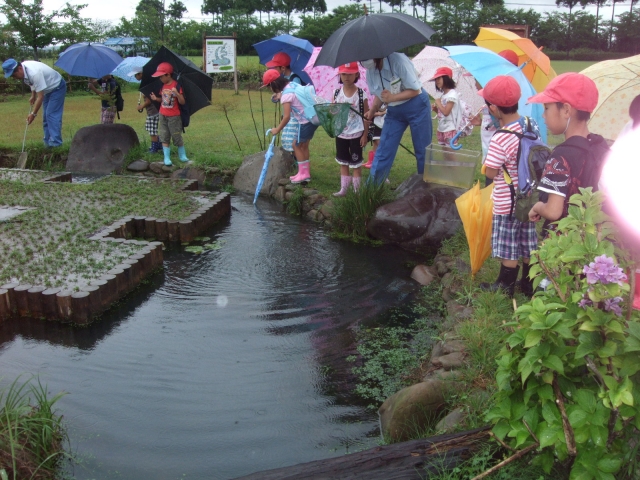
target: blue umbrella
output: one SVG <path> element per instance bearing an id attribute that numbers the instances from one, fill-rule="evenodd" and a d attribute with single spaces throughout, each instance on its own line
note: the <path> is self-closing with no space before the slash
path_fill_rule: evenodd
<path id="1" fill-rule="evenodd" d="M 293 72 L 300 76 L 305 83 L 312 83 L 308 75 L 303 69 L 307 64 L 313 52 L 313 46 L 309 41 L 287 34 L 283 34 L 255 44 L 253 46 L 258 53 L 260 62 L 263 65 L 270 61 L 276 53 L 281 52 L 287 53 L 291 59 L 291 63 L 290 67 Z"/>
<path id="2" fill-rule="evenodd" d="M 111 73 L 113 75 L 123 79 L 128 82 L 135 83 L 140 83 L 140 80 L 138 80 L 133 76 L 128 75 L 134 67 L 142 68 L 149 60 L 148 58 L 135 56 L 136 57 L 128 57 L 123 60 Z"/>
<path id="3" fill-rule="evenodd" d="M 69 47 L 60 55 L 58 61 L 53 64 L 73 76 L 84 76 L 92 78 L 100 78 L 112 72 L 123 60 L 119 54 L 110 48 L 99 43 L 83 42 Z"/>
<path id="4" fill-rule="evenodd" d="M 507 75 L 513 77 L 518 83 L 521 89 L 521 96 L 518 107 L 518 112 L 522 115 L 532 117 L 538 124 L 542 140 L 547 143 L 547 132 L 546 125 L 542 116 L 544 109 L 542 104 L 527 104 L 527 99 L 537 93 L 522 71 L 511 63 L 497 54 L 485 48 L 476 46 L 464 45 L 460 46 L 449 46 L 443 47 L 450 52 L 450 57 L 464 67 L 483 87 L 490 80 L 499 75 Z"/>
<path id="5" fill-rule="evenodd" d="M 274 148 L 275 135 L 274 135 L 267 150 L 265 154 L 265 159 L 261 173 L 258 181 L 254 198 L 253 203 L 254 205 L 256 202 L 260 191 L 263 185 L 267 172 L 269 163 L 274 154 L 273 150 Z M 265 135 L 268 136 L 270 132 L 268 129 Z"/>

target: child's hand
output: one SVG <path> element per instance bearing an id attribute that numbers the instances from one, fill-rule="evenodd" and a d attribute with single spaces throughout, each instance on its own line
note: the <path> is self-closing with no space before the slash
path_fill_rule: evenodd
<path id="1" fill-rule="evenodd" d="M 172 91 L 173 96 L 178 96 L 179 93 L 176 87 L 172 88 L 171 93 Z"/>
<path id="2" fill-rule="evenodd" d="M 157 97 L 156 97 L 155 93 L 152 92 L 150 95 L 150 97 L 153 101 L 157 101 Z"/>
<path id="3" fill-rule="evenodd" d="M 365 130 L 360 140 L 360 145 L 361 147 L 365 147 L 367 143 L 368 139 L 368 132 Z"/>
<path id="4" fill-rule="evenodd" d="M 272 128 L 271 130 L 271 134 L 274 136 L 278 134 L 279 132 L 278 128 Z"/>

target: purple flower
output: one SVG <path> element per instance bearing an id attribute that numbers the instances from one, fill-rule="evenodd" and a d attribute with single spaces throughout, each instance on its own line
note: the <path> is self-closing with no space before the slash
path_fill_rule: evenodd
<path id="1" fill-rule="evenodd" d="M 618 316 L 622 316 L 622 311 L 619 305 L 623 300 L 622 297 L 616 297 L 604 300 L 604 310 L 612 312 Z"/>
<path id="2" fill-rule="evenodd" d="M 588 297 L 584 297 L 578 302 L 578 306 L 586 310 L 587 307 L 593 305 L 593 303 Z"/>
<path id="3" fill-rule="evenodd" d="M 617 283 L 620 285 L 627 280 L 627 276 L 623 272 L 621 268 L 616 266 L 613 259 L 604 255 L 595 258 L 589 265 L 584 267 L 583 271 L 586 275 L 588 284 L 593 284 L 600 282 L 603 284 Z"/>

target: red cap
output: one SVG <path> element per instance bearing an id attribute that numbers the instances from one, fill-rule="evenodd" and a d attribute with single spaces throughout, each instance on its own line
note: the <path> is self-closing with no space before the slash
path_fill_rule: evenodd
<path id="1" fill-rule="evenodd" d="M 480 95 L 488 102 L 499 107 L 510 107 L 518 104 L 521 94 L 521 90 L 519 85 L 515 79 L 509 76 L 501 75 L 490 80 L 483 89 L 479 90 L 478 93 Z"/>
<path id="2" fill-rule="evenodd" d="M 268 69 L 263 75 L 263 81 L 262 79 L 263 86 L 267 86 L 268 85 L 277 79 L 281 77 L 281 74 L 277 71 L 272 69 Z"/>
<path id="3" fill-rule="evenodd" d="M 158 65 L 156 72 L 151 76 L 153 77 L 157 77 L 161 76 L 165 74 L 172 74 L 174 70 L 172 65 L 167 62 L 163 62 Z"/>
<path id="4" fill-rule="evenodd" d="M 550 81 L 543 92 L 529 98 L 527 103 L 551 103 L 558 102 L 567 103 L 577 110 L 592 113 L 598 104 L 599 94 L 596 85 L 593 80 L 583 74 L 570 72 L 559 75 Z"/>
<path id="5" fill-rule="evenodd" d="M 453 73 L 451 68 L 447 67 L 441 67 L 436 70 L 436 71 L 434 75 L 429 81 L 435 80 L 435 79 L 446 75 L 450 77 L 451 78 L 453 78 Z"/>
<path id="6" fill-rule="evenodd" d="M 350 62 L 352 63 L 347 63 L 339 67 L 338 70 L 339 73 L 354 74 L 359 72 L 359 70 L 357 62 Z"/>
<path id="7" fill-rule="evenodd" d="M 512 50 L 507 49 L 498 53 L 498 55 L 507 60 L 511 63 L 516 66 L 518 66 L 519 60 L 519 58 L 517 54 Z"/>
<path id="8" fill-rule="evenodd" d="M 277 67 L 289 67 L 291 63 L 291 59 L 289 55 L 283 52 L 278 52 L 273 56 L 272 60 L 266 63 L 266 67 L 270 68 Z"/>

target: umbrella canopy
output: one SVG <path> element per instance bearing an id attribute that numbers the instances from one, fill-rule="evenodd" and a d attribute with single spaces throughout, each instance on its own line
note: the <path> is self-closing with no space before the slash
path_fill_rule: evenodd
<path id="1" fill-rule="evenodd" d="M 589 130 L 599 134 L 608 139 L 616 139 L 625 124 L 629 119 L 627 113 L 632 100 L 640 93 L 640 55 L 616 60 L 610 60 L 597 63 L 580 72 L 593 80 L 597 86 L 599 95 L 598 103 L 589 122 Z"/>
<path id="2" fill-rule="evenodd" d="M 99 43 L 84 42 L 69 46 L 60 56 L 54 65 L 74 76 L 84 76 L 92 78 L 100 78 L 112 72 L 123 60 L 119 54 L 110 48 Z"/>
<path id="3" fill-rule="evenodd" d="M 449 46 L 445 47 L 450 53 L 451 58 L 463 66 L 483 87 L 490 80 L 499 75 L 509 75 L 517 81 L 521 90 L 521 97 L 518 106 L 518 113 L 533 118 L 538 124 L 542 140 L 547 143 L 547 132 L 546 125 L 542 116 L 544 109 L 543 104 L 527 104 L 527 99 L 537 93 L 522 71 L 496 53 L 482 47 L 463 45 L 465 46 Z"/>
<path id="4" fill-rule="evenodd" d="M 139 91 L 148 97 L 152 92 L 157 94 L 161 91 L 162 83 L 158 77 L 152 77 L 160 63 L 164 62 L 168 62 L 174 67 L 174 72 L 173 76 L 182 84 L 188 109 L 191 115 L 203 108 L 211 104 L 211 100 L 213 80 L 211 77 L 199 70 L 193 62 L 173 52 L 166 47 L 162 46 L 156 54 L 143 66 L 143 75 Z"/>
<path id="5" fill-rule="evenodd" d="M 375 58 L 383 58 L 394 52 L 413 45 L 426 42 L 435 32 L 431 27 L 422 21 L 409 15 L 401 13 L 383 13 L 366 15 L 351 21 L 339 28 L 328 38 L 316 60 L 315 65 L 325 65 L 336 67 L 349 62 L 365 60 Z"/>
<path id="6" fill-rule="evenodd" d="M 469 191 L 468 191 L 456 199 L 455 203 L 460 217 L 462 221 L 469 247 L 471 272 L 473 276 L 478 272 L 491 253 L 492 218 L 493 202 L 492 198 L 493 184 L 485 188 L 481 189 L 478 181 Z"/>
<path id="7" fill-rule="evenodd" d="M 313 46 L 309 41 L 287 34 L 283 34 L 255 44 L 253 46 L 258 52 L 260 63 L 264 65 L 271 60 L 276 53 L 281 52 L 287 53 L 291 59 L 291 63 L 290 67 L 293 72 L 300 76 L 305 83 L 312 83 L 311 79 L 304 70 L 313 52 Z"/>
<path id="8" fill-rule="evenodd" d="M 463 67 L 450 57 L 449 51 L 438 47 L 427 46 L 418 54 L 412 60 L 423 86 L 429 95 L 434 98 L 438 98 L 442 96 L 442 92 L 437 92 L 435 86 L 435 81 L 430 81 L 438 68 L 446 66 L 452 69 L 453 73 L 453 79 L 456 84 L 456 91 L 459 95 L 471 108 L 475 114 L 484 106 L 484 100 L 478 95 L 474 77 L 468 72 Z"/>
<path id="9" fill-rule="evenodd" d="M 148 58 L 135 56 L 136 57 L 127 57 L 110 73 L 115 76 L 123 79 L 128 82 L 135 83 L 140 83 L 140 80 L 138 80 L 133 76 L 128 75 L 134 67 L 142 68 L 149 60 Z"/>
<path id="10" fill-rule="evenodd" d="M 341 88 L 339 81 L 339 76 L 338 69 L 328 66 L 322 65 L 318 66 L 314 66 L 316 59 L 322 48 L 320 47 L 315 47 L 311 56 L 304 70 L 310 77 L 315 89 L 317 95 L 330 101 L 333 101 L 335 90 Z M 374 97 L 370 94 L 366 80 L 366 69 L 359 65 L 360 80 L 355 84 L 364 90 L 370 105 Z"/>
<path id="11" fill-rule="evenodd" d="M 557 75 L 551 66 L 549 57 L 545 54 L 528 38 L 523 38 L 518 35 L 507 30 L 496 28 L 489 28 L 481 27 L 478 36 L 474 41 L 477 45 L 498 53 L 504 50 L 513 50 L 518 56 L 519 60 L 518 65 L 527 64 L 521 69 L 537 92 L 541 92 L 551 80 Z"/>
<path id="12" fill-rule="evenodd" d="M 276 136 L 274 135 L 267 150 L 265 154 L 265 159 L 257 185 L 254 197 L 253 204 L 255 204 L 263 185 L 268 170 L 268 166 L 270 161 L 274 154 L 274 143 Z M 267 130 L 266 136 L 270 133 L 270 130 Z"/>

